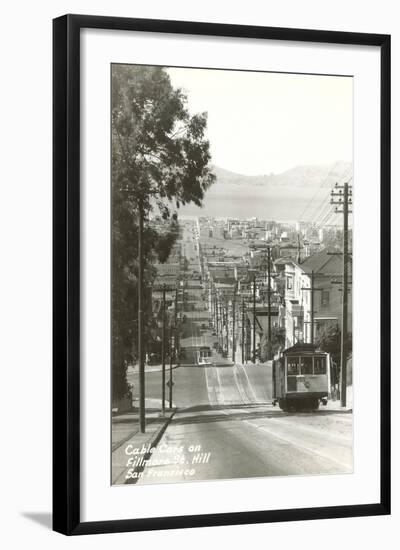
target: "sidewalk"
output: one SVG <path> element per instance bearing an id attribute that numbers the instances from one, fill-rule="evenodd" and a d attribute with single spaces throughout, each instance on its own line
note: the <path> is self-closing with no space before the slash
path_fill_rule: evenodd
<path id="1" fill-rule="evenodd" d="M 346 407 L 342 407 L 340 399 L 335 400 L 329 399 L 326 406 L 321 406 L 321 410 L 336 410 L 346 412 L 352 412 L 353 408 L 353 390 L 352 386 L 347 386 L 346 403 Z"/>
<path id="2" fill-rule="evenodd" d="M 162 416 L 159 411 L 146 412 L 146 433 L 141 433 L 139 429 L 139 423 L 138 412 L 128 413 L 114 416 L 112 420 L 112 484 L 125 484 L 125 474 L 131 466 L 127 464 L 130 457 L 126 451 L 130 450 L 155 447 L 158 443 L 162 436 L 175 412 L 175 409 L 165 411 L 165 416 Z"/>
<path id="3" fill-rule="evenodd" d="M 146 373 L 155 372 L 161 372 L 162 370 L 162 364 L 158 364 L 154 365 L 145 365 L 145 371 Z M 127 369 L 127 374 L 137 374 L 139 371 L 138 364 L 134 364 L 136 365 L 129 365 Z M 167 362 L 165 367 L 167 372 L 170 368 L 169 360 L 167 365 Z M 174 363 L 172 367 L 174 369 L 180 366 L 178 363 Z"/>

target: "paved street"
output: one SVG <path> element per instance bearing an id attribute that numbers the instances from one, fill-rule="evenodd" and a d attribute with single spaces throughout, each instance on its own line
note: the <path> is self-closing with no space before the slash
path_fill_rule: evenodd
<path id="1" fill-rule="evenodd" d="M 226 366 L 215 365 L 208 367 L 181 367 L 174 370 L 174 404 L 179 408 L 153 456 L 158 461 L 169 455 L 170 459 L 166 465 L 145 468 L 145 472 L 139 483 L 157 482 L 163 481 L 174 482 L 189 479 L 218 479 L 263 476 L 344 473 L 352 470 L 352 414 L 340 411 L 321 410 L 313 413 L 286 414 L 271 405 L 271 368 L 267 366 Z M 160 372 L 147 375 L 148 392 L 152 394 L 160 391 L 161 377 Z M 192 464 L 194 453 L 189 451 L 190 446 L 197 448 L 197 453 L 210 453 L 208 460 L 205 464 Z M 184 464 L 172 475 L 177 449 L 184 458 Z M 195 474 L 187 475 L 188 466 L 195 470 Z"/>
<path id="2" fill-rule="evenodd" d="M 168 472 L 171 468 L 171 463 L 162 467 L 167 481 L 183 481 L 187 479 L 220 479 L 288 475 L 344 473 L 351 471 L 351 437 L 337 434 L 329 436 L 329 447 L 327 447 L 325 434 L 321 427 L 311 427 L 300 419 L 296 422 L 291 419 L 282 421 L 281 415 L 269 410 L 265 407 L 249 406 L 242 407 L 233 405 L 224 407 L 196 408 L 181 412 L 176 415 L 162 442 L 170 447 L 178 447 L 184 442 L 190 442 L 204 453 L 210 453 L 210 457 L 206 464 L 194 464 L 195 472 L 188 476 L 183 468 L 172 476 Z M 351 430 L 350 422 L 336 417 L 328 420 L 340 425 L 345 433 Z M 193 461 L 193 454 L 185 450 L 185 465 L 191 465 Z M 154 480 L 154 474 L 148 470 L 148 478 L 144 477 L 138 482 L 145 483 Z M 159 449 L 153 457 L 157 458 L 163 455 Z"/>
<path id="3" fill-rule="evenodd" d="M 352 415 L 349 411 L 322 408 L 315 412 L 287 413 L 272 405 L 272 363 L 258 364 L 233 364 L 229 358 L 224 358 L 212 348 L 217 339 L 209 325 L 210 315 L 197 274 L 200 270 L 198 250 L 194 236 L 185 230 L 182 240 L 182 253 L 189 261 L 191 276 L 187 281 L 188 294 L 195 307 L 193 311 L 185 311 L 184 335 L 179 345 L 186 350 L 181 363 L 172 370 L 173 384 L 173 404 L 177 411 L 138 480 L 139 484 L 197 480 L 292 475 L 347 473 L 352 471 Z M 153 368 L 146 371 L 146 405 L 150 411 L 149 421 L 161 404 L 161 371 Z M 203 345 L 213 349 L 210 365 L 198 365 L 197 352 Z M 135 369 L 128 373 L 129 382 L 133 385 L 134 400 L 137 399 L 138 375 Z M 166 380 L 169 381 L 169 369 L 167 364 Z M 166 394 L 168 407 L 168 388 Z"/>

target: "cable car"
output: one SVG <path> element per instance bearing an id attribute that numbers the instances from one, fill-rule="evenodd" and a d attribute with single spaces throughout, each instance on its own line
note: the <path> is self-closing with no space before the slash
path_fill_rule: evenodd
<path id="1" fill-rule="evenodd" d="M 317 410 L 321 401 L 326 406 L 330 388 L 330 355 L 324 351 L 318 350 L 315 344 L 299 343 L 284 350 L 279 358 L 273 361 L 272 369 L 273 379 L 273 406 L 277 403 L 283 411 L 296 410 Z"/>
<path id="2" fill-rule="evenodd" d="M 197 352 L 197 364 L 201 366 L 210 365 L 212 365 L 212 352 L 210 347 L 208 346 L 202 346 Z"/>

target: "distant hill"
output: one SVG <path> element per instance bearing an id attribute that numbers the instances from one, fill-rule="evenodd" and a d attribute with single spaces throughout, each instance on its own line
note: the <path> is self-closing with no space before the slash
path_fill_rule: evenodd
<path id="1" fill-rule="evenodd" d="M 352 175 L 352 164 L 344 161 L 338 161 L 328 165 L 312 165 L 298 166 L 279 174 L 275 174 L 251 176 L 235 173 L 216 166 L 211 167 L 216 176 L 216 181 L 206 193 L 203 209 L 189 204 L 179 210 L 180 215 L 242 217 L 242 218 L 255 216 L 269 219 L 286 220 L 295 220 L 301 217 L 305 219 L 312 219 L 312 215 L 326 199 L 335 182 L 341 183 Z"/>
<path id="2" fill-rule="evenodd" d="M 349 162 L 340 161 L 327 165 L 310 165 L 298 166 L 279 174 L 260 175 L 252 176 L 244 175 L 232 172 L 216 166 L 212 167 L 217 179 L 214 189 L 216 185 L 221 185 L 254 186 L 273 187 L 277 186 L 282 187 L 300 188 L 311 187 L 323 187 L 329 188 L 337 181 L 341 182 L 346 175 L 351 174 L 352 164 Z"/>

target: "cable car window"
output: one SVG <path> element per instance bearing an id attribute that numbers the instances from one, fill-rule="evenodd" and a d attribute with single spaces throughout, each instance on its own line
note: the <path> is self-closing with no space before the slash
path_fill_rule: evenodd
<path id="1" fill-rule="evenodd" d="M 289 375 L 295 375 L 299 374 L 299 358 L 297 357 L 288 357 L 287 360 L 287 370 Z"/>
<path id="2" fill-rule="evenodd" d="M 313 374 L 313 372 L 312 357 L 302 357 L 301 356 L 300 361 L 301 374 Z"/>
<path id="3" fill-rule="evenodd" d="M 326 374 L 326 358 L 324 357 L 314 357 L 314 373 L 317 374 Z"/>

